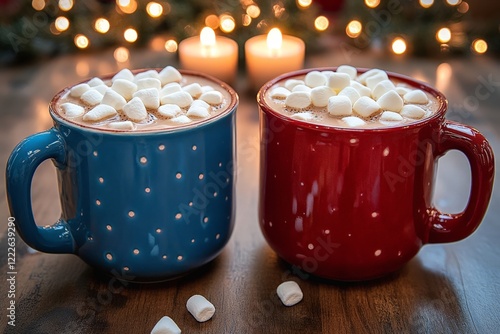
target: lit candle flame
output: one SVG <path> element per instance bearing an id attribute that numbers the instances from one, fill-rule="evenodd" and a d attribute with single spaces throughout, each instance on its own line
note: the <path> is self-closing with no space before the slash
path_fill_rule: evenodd
<path id="1" fill-rule="evenodd" d="M 282 35 L 281 31 L 277 28 L 272 28 L 269 32 L 267 36 L 267 46 L 273 55 L 276 55 L 281 48 L 282 46 Z"/>
<path id="2" fill-rule="evenodd" d="M 204 27 L 201 32 L 200 35 L 200 43 L 202 47 L 202 55 L 205 56 L 212 56 L 214 52 L 216 43 L 216 38 L 215 33 L 213 29 L 209 27 Z"/>

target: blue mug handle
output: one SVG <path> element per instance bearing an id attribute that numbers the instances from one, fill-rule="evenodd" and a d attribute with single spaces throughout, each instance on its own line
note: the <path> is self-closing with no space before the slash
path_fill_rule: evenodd
<path id="1" fill-rule="evenodd" d="M 48 159 L 54 159 L 57 164 L 62 165 L 66 163 L 65 143 L 62 137 L 56 129 L 53 128 L 47 131 L 29 136 L 18 144 L 11 154 L 7 163 L 6 172 L 6 180 L 7 196 L 11 214 L 15 217 L 16 226 L 21 237 L 29 246 L 40 251 L 50 253 L 75 253 L 75 242 L 67 223 L 61 219 L 51 226 L 37 226 L 34 219 L 31 200 L 31 185 L 34 172 L 41 163 Z"/>

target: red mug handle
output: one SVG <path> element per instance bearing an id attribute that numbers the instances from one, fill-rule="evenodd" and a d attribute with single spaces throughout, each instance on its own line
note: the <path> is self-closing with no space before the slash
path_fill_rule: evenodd
<path id="1" fill-rule="evenodd" d="M 428 223 L 429 231 L 427 243 L 442 243 L 458 241 L 465 238 L 474 232 L 481 222 L 487 209 L 492 192 L 494 175 L 494 156 L 493 151 L 490 145 L 483 135 L 473 128 L 465 125 L 450 121 L 445 121 L 441 132 L 441 136 L 437 146 L 436 156 L 439 157 L 443 155 L 448 151 L 454 149 L 463 152 L 469 161 L 471 169 L 471 187 L 469 199 L 466 208 L 461 213 L 455 214 L 449 214 L 441 212 L 435 208 L 431 208 L 429 211 Z"/>

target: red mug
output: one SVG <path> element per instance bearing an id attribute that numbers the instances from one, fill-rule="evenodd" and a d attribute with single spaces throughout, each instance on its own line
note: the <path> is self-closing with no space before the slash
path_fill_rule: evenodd
<path id="1" fill-rule="evenodd" d="M 432 87 L 405 76 L 388 72 L 389 77 L 430 93 L 439 102 L 438 111 L 429 117 L 403 126 L 375 128 L 344 128 L 314 124 L 290 118 L 272 109 L 264 99 L 266 92 L 276 83 L 315 70 L 337 70 L 334 68 L 319 68 L 288 73 L 272 80 L 262 87 L 257 97 L 260 113 L 261 142 L 259 220 L 264 237 L 275 252 L 286 261 L 313 275 L 329 279 L 348 281 L 374 279 L 396 271 L 414 257 L 423 245 L 458 241 L 472 234 L 480 223 L 486 211 L 491 196 L 494 174 L 494 162 L 493 151 L 484 136 L 469 126 L 445 120 L 448 105 L 445 96 Z M 470 162 L 472 181 L 469 201 L 463 212 L 456 214 L 442 213 L 433 206 L 432 199 L 438 159 L 452 149 L 462 151 Z M 358 69 L 361 74 L 366 69 Z"/>

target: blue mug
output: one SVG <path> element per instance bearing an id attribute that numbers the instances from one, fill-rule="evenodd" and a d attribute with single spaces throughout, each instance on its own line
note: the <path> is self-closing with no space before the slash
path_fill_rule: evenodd
<path id="1" fill-rule="evenodd" d="M 213 81 L 231 94 L 232 100 L 226 110 L 207 120 L 170 129 L 138 132 L 121 132 L 103 131 L 76 125 L 61 118 L 55 111 L 56 104 L 67 88 L 56 95 L 49 105 L 49 110 L 55 126 L 50 130 L 30 136 L 17 145 L 8 160 L 6 172 L 8 202 L 19 234 L 28 245 L 42 252 L 75 254 L 91 266 L 125 280 L 137 282 L 160 281 L 178 277 L 209 262 L 219 254 L 230 238 L 234 225 L 235 207 L 234 203 L 235 117 L 238 101 L 237 93 L 226 84 L 212 77 L 182 70 L 182 74 L 196 75 Z M 34 172 L 40 163 L 51 158 L 57 170 L 62 211 L 60 220 L 50 226 L 37 226 L 34 220 L 31 201 L 31 184 Z"/>

